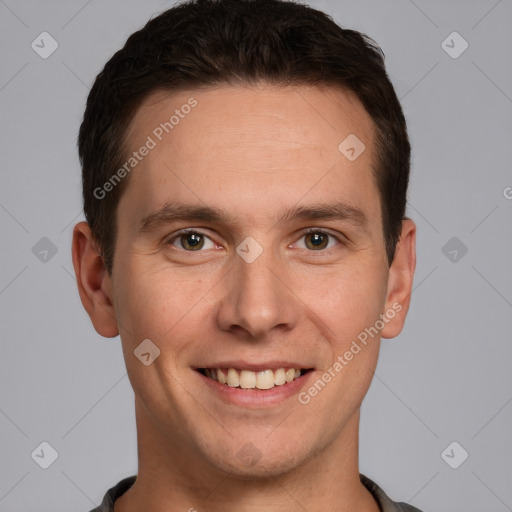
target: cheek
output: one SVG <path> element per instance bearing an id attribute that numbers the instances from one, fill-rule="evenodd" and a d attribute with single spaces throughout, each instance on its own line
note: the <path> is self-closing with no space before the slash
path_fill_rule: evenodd
<path id="1" fill-rule="evenodd" d="M 116 311 L 122 338 L 132 346 L 147 338 L 163 348 L 172 340 L 173 350 L 176 354 L 184 348 L 179 344 L 198 337 L 194 334 L 207 320 L 207 310 L 209 306 L 208 293 L 215 285 L 216 280 L 205 273 L 194 273 L 187 269 L 170 269 L 165 263 L 154 267 L 140 264 L 135 257 L 133 260 L 125 263 L 123 268 L 119 267 L 120 277 L 118 286 L 115 291 L 116 299 Z"/>
<path id="2" fill-rule="evenodd" d="M 207 289 L 211 288 L 205 280 L 186 278 L 178 272 L 161 267 L 153 268 L 142 265 L 136 259 L 118 266 L 119 276 L 116 292 L 116 313 L 120 327 L 124 357 L 129 377 L 136 394 L 141 397 L 143 404 L 152 404 L 152 410 L 166 409 L 165 402 L 173 403 L 173 410 L 177 410 L 182 399 L 179 390 L 187 384 L 183 380 L 187 375 L 184 371 L 184 364 L 204 331 L 208 304 L 202 297 Z M 138 347 L 145 347 L 144 352 L 149 352 L 151 360 L 156 353 L 156 358 L 147 366 L 135 355 L 144 353 Z M 152 344 L 157 347 L 156 352 Z"/>
<path id="3" fill-rule="evenodd" d="M 297 294 L 308 308 L 328 327 L 329 337 L 334 339 L 336 344 L 343 344 L 350 341 L 366 328 L 374 325 L 382 312 L 385 304 L 387 287 L 386 274 L 384 270 L 374 264 L 359 267 L 346 265 L 335 268 L 328 272 L 324 271 L 313 272 L 301 276 L 300 283 L 300 290 Z"/>
<path id="4" fill-rule="evenodd" d="M 313 312 L 311 319 L 321 331 L 327 343 L 318 346 L 318 353 L 325 353 L 326 357 L 322 357 L 322 366 L 317 372 L 309 387 L 305 389 L 299 398 L 300 403 L 310 407 L 310 418 L 320 418 L 322 423 L 331 425 L 334 430 L 345 424 L 349 417 L 356 412 L 369 388 L 378 359 L 380 343 L 380 337 L 374 329 L 385 304 L 386 292 L 386 273 L 377 271 L 375 266 L 368 266 L 367 270 L 338 269 L 330 275 L 329 279 L 305 279 L 300 296 Z M 314 287 L 310 285 L 314 282 L 318 284 Z"/>

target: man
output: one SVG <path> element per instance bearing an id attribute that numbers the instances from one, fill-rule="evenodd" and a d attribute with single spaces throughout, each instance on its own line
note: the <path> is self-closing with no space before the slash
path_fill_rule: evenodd
<path id="1" fill-rule="evenodd" d="M 81 300 L 99 334 L 109 338 L 120 334 L 127 371 L 134 390 L 139 460 L 138 474 L 111 488 L 97 511 L 321 511 L 415 511 L 414 507 L 393 502 L 376 484 L 358 472 L 359 411 L 377 363 L 381 337 L 392 338 L 401 332 L 409 305 L 415 262 L 415 224 L 405 216 L 410 150 L 403 113 L 385 70 L 381 52 L 368 38 L 356 32 L 339 28 L 327 15 L 303 5 L 277 0 L 202 0 L 177 5 L 149 22 L 107 63 L 90 92 L 78 140 L 82 166 L 85 221 L 74 226 L 73 259 Z"/>

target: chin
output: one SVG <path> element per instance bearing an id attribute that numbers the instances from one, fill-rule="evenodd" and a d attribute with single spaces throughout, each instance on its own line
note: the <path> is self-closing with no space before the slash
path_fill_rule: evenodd
<path id="1" fill-rule="evenodd" d="M 264 457 L 255 463 L 240 462 L 237 458 L 226 461 L 223 470 L 231 476 L 243 480 L 259 480 L 263 481 L 272 478 L 276 478 L 284 475 L 289 474 L 298 469 L 301 465 L 300 461 L 295 457 L 286 459 L 278 459 L 275 457 Z"/>
<path id="2" fill-rule="evenodd" d="M 297 445 L 283 442 L 280 446 L 269 442 L 261 444 L 262 449 L 258 448 L 255 444 L 249 441 L 239 443 L 241 448 L 235 449 L 231 446 L 216 453 L 210 453 L 206 455 L 210 462 L 221 471 L 241 480 L 266 480 L 294 472 L 313 456 L 313 452 L 309 454 L 303 440 Z"/>

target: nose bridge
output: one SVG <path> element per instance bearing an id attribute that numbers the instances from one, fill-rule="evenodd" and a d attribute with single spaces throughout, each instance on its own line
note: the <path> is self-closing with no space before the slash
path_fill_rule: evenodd
<path id="1" fill-rule="evenodd" d="M 296 319 L 294 312 L 293 295 L 278 275 L 284 270 L 277 256 L 270 247 L 265 249 L 253 260 L 246 258 L 243 249 L 251 250 L 250 241 L 248 247 L 241 243 L 233 262 L 234 271 L 230 279 L 230 283 L 219 313 L 219 321 L 223 329 L 227 330 L 237 328 L 242 328 L 253 336 L 261 336 L 276 327 L 291 329 L 295 323 Z"/>

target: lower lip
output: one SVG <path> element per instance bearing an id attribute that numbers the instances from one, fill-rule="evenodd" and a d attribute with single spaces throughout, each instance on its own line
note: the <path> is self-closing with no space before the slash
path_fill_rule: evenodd
<path id="1" fill-rule="evenodd" d="M 300 389 L 306 385 L 313 372 L 310 371 L 291 382 L 282 385 L 276 386 L 268 390 L 235 388 L 218 382 L 196 371 L 196 372 L 210 389 L 222 399 L 228 403 L 245 406 L 262 407 L 277 404 L 299 393 Z"/>

